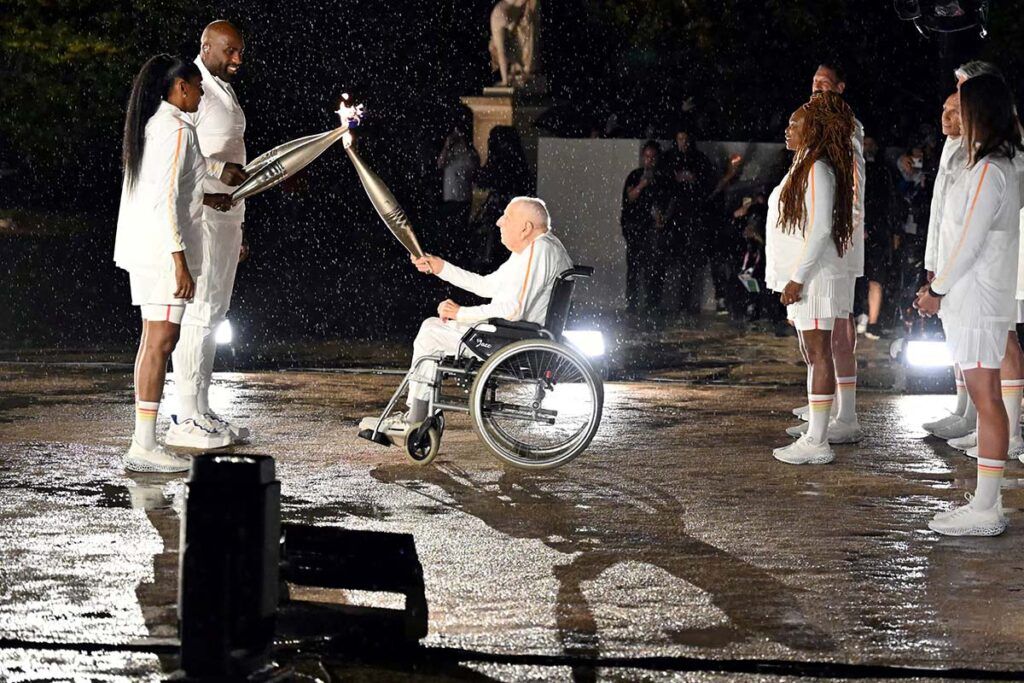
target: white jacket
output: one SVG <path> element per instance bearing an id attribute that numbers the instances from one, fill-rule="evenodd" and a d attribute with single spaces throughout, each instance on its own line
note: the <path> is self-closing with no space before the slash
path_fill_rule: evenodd
<path id="1" fill-rule="evenodd" d="M 935 272 L 940 247 L 941 222 L 946 198 L 954 182 L 967 171 L 967 155 L 962 143 L 962 137 L 947 137 L 943 146 L 931 201 L 925 255 L 925 270 Z"/>
<path id="2" fill-rule="evenodd" d="M 1019 241 L 1020 190 L 1017 173 L 1012 162 L 1002 157 L 988 155 L 952 184 L 943 208 L 936 276 L 930 285 L 934 292 L 945 295 L 939 312 L 944 319 L 954 318 L 960 325 L 971 327 L 1000 327 L 1016 317 L 1015 295 Z"/>
<path id="3" fill-rule="evenodd" d="M 229 194 L 235 189 L 219 181 L 226 161 L 244 166 L 248 160 L 243 137 L 246 126 L 245 116 L 231 85 L 211 74 L 199 56 L 193 61 L 199 68 L 203 78 L 204 96 L 201 100 L 198 109 L 191 117 L 198 134 L 200 148 L 207 159 L 208 174 L 204 181 L 205 192 L 212 194 L 220 193 Z M 204 208 L 204 217 L 208 220 L 241 224 L 244 218 L 244 199 L 227 212 L 221 212 L 209 207 Z"/>
<path id="4" fill-rule="evenodd" d="M 446 262 L 438 276 L 451 284 L 482 297 L 491 299 L 490 303 L 478 306 L 461 307 L 456 318 L 457 322 L 470 324 L 491 318 L 502 318 L 513 321 L 523 321 L 544 324 L 555 278 L 565 270 L 572 268 L 573 264 L 561 242 L 550 231 L 540 235 L 520 253 L 512 253 L 506 262 L 491 274 L 484 276 L 469 272 Z"/>
<path id="5" fill-rule="evenodd" d="M 130 192 L 126 181 L 123 186 L 115 240 L 114 259 L 117 265 L 129 271 L 160 271 L 173 268 L 172 252 L 183 251 L 191 273 L 195 275 L 201 272 L 203 251 L 201 226 L 203 191 L 202 180 L 206 172 L 206 163 L 200 150 L 195 129 L 189 116 L 164 100 L 145 126 L 145 145 L 135 186 Z"/>
<path id="6" fill-rule="evenodd" d="M 799 229 L 791 233 L 783 232 L 780 222 L 781 216 L 780 198 L 782 189 L 789 176 L 789 172 L 769 196 L 766 227 L 766 284 L 769 289 L 781 292 L 789 281 L 806 284 L 815 278 L 833 279 L 850 277 L 851 269 L 848 259 L 840 258 L 832 236 L 832 215 L 836 184 L 835 173 L 827 162 L 820 160 L 814 162 L 808 178 L 805 200 L 807 223 L 802 233 Z M 851 246 L 846 255 L 853 251 Z"/>

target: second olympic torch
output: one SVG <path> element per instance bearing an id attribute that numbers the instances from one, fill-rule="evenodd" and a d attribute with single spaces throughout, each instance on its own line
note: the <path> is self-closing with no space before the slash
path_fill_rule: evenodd
<path id="1" fill-rule="evenodd" d="M 345 138 L 344 143 L 346 151 L 356 170 L 359 178 L 371 202 L 385 224 L 398 240 L 409 252 L 413 256 L 420 259 L 424 254 L 409 221 L 403 210 L 389 189 L 376 173 L 369 168 L 357 154 L 350 143 L 350 138 Z"/>

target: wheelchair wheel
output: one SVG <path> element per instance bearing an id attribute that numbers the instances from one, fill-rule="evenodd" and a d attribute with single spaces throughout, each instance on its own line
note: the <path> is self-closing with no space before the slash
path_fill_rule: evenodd
<path id="1" fill-rule="evenodd" d="M 420 466 L 429 465 L 435 458 L 439 451 L 441 431 L 435 426 L 431 427 L 418 437 L 419 429 L 414 427 L 407 436 L 405 444 L 407 457 L 411 463 Z"/>
<path id="2" fill-rule="evenodd" d="M 513 466 L 526 469 L 551 469 L 567 463 L 588 447 L 598 428 L 603 408 L 603 383 L 584 356 L 570 347 L 545 339 L 531 339 L 513 343 L 500 349 L 481 366 L 470 390 L 469 411 L 474 430 L 499 459 Z"/>

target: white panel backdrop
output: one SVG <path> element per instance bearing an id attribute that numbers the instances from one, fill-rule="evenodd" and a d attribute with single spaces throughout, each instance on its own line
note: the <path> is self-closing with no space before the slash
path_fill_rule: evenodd
<path id="1" fill-rule="evenodd" d="M 627 174 L 639 166 L 639 151 L 644 141 L 631 139 L 582 139 L 540 138 L 538 142 L 538 196 L 546 202 L 551 213 L 554 232 L 563 242 L 576 263 L 595 267 L 595 278 L 577 291 L 576 301 L 584 306 L 607 310 L 625 307 L 625 247 L 619 224 L 622 188 Z M 698 145 L 717 165 L 724 166 L 730 154 L 737 153 L 745 158 L 744 172 L 730 193 L 742 192 L 756 184 L 771 181 L 780 174 L 780 164 L 784 163 L 781 144 L 717 142 L 703 142 Z M 663 142 L 661 147 L 668 149 L 668 142 Z"/>

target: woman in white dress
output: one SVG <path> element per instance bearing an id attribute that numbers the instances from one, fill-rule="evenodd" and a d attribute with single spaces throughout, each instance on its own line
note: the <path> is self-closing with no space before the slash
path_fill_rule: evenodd
<path id="1" fill-rule="evenodd" d="M 1006 83 L 997 75 L 983 74 L 965 81 L 960 88 L 961 128 L 968 157 L 968 169 L 949 191 L 943 211 L 936 275 L 928 287 L 922 289 L 915 304 L 923 315 L 940 315 L 950 353 L 963 370 L 965 381 L 978 415 L 977 486 L 968 504 L 936 515 L 928 526 L 940 534 L 985 536 L 1001 534 L 1006 526 L 999 493 L 1009 442 L 1009 424 L 1000 386 L 1000 369 L 1007 346 L 1007 331 L 1017 321 L 1016 299 L 1021 199 L 1018 174 L 1012 159 L 1024 149 L 1012 95 Z"/>
<path id="2" fill-rule="evenodd" d="M 851 248 L 853 231 L 854 152 L 851 141 L 856 121 L 850 108 L 836 92 L 818 92 L 792 115 L 786 131 L 786 147 L 795 153 L 788 174 L 770 196 L 766 240 L 766 281 L 769 288 L 780 293 L 781 302 L 787 306 L 787 316 L 799 333 L 801 350 L 808 368 L 807 386 L 810 410 L 807 431 L 793 444 L 773 450 L 777 460 L 792 464 L 827 464 L 835 458 L 828 441 L 829 420 L 836 387 L 831 338 L 836 319 L 851 309 L 848 267 L 844 259 Z"/>
<path id="3" fill-rule="evenodd" d="M 164 53 L 148 60 L 134 80 L 127 110 L 123 147 L 124 178 L 114 253 L 115 264 L 129 272 L 133 305 L 139 306 L 144 326 L 135 365 L 136 420 L 132 443 L 125 457 L 125 468 L 134 471 L 178 472 L 188 470 L 189 461 L 167 452 L 156 442 L 155 427 L 169 357 L 177 341 L 186 303 L 192 298 L 202 263 L 201 211 L 204 202 L 222 211 L 231 207 L 228 195 L 204 195 L 201 181 L 207 170 L 194 127 L 187 114 L 195 112 L 203 95 L 202 77 L 196 64 Z"/>

